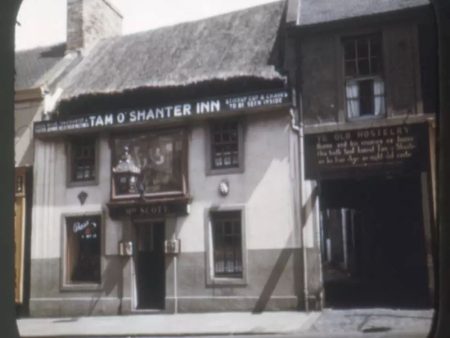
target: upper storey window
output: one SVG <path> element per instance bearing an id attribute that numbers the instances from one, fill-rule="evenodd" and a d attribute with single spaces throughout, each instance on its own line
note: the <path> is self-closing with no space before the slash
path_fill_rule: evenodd
<path id="1" fill-rule="evenodd" d="M 244 158 L 243 153 L 244 149 L 243 144 L 243 127 L 241 121 L 232 119 L 234 120 L 221 120 L 212 122 L 209 129 L 210 139 L 208 143 L 207 166 L 207 174 L 223 174 L 238 173 L 243 171 L 243 166 Z"/>
<path id="2" fill-rule="evenodd" d="M 73 139 L 70 145 L 70 156 L 69 177 L 69 184 L 86 184 L 95 183 L 97 171 L 96 150 L 96 139 L 89 137 L 79 138 Z"/>
<path id="3" fill-rule="evenodd" d="M 381 36 L 377 34 L 368 35 L 343 39 L 344 53 L 344 60 L 346 91 L 346 102 L 347 114 L 350 119 L 354 118 L 380 116 L 385 114 L 385 99 L 384 82 L 382 76 L 382 57 Z"/>

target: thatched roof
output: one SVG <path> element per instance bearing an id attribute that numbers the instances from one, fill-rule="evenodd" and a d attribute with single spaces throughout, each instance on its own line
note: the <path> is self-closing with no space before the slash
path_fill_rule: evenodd
<path id="1" fill-rule="evenodd" d="M 430 5 L 430 0 L 299 0 L 299 25 L 304 26 L 330 22 L 364 16 L 368 16 L 424 6 Z"/>
<path id="2" fill-rule="evenodd" d="M 271 80 L 284 78 L 271 63 L 284 9 L 285 1 L 278 1 L 272 3 L 193 22 L 189 22 L 140 33 L 102 40 L 88 53 L 82 61 L 63 82 L 64 93 L 61 99 L 62 103 L 89 96 L 117 94 L 144 88 L 178 87 L 218 80 L 224 80 L 240 78 L 254 78 Z"/>
<path id="3" fill-rule="evenodd" d="M 39 87 L 43 85 L 51 86 L 52 83 L 59 79 L 66 69 L 73 65 L 75 56 L 71 55 L 69 56 L 65 54 L 66 50 L 65 43 L 50 46 L 34 48 L 33 49 L 17 51 L 15 54 L 15 59 L 16 79 L 15 86 L 16 90 L 35 88 Z"/>

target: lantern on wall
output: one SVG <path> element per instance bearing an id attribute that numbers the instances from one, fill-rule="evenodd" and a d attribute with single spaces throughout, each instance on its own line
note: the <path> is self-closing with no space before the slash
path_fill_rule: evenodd
<path id="1" fill-rule="evenodd" d="M 131 195 L 140 194 L 140 189 L 139 189 L 141 170 L 135 163 L 130 154 L 128 146 L 124 146 L 123 151 L 121 158 L 117 164 L 112 170 L 115 190 L 116 195 Z"/>

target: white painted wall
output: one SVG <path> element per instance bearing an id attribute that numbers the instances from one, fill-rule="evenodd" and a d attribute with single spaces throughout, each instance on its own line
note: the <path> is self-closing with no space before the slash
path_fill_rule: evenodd
<path id="1" fill-rule="evenodd" d="M 289 117 L 285 114 L 274 113 L 261 116 L 248 116 L 244 128 L 245 168 L 243 173 L 224 175 L 214 175 L 206 176 L 205 171 L 206 166 L 205 156 L 207 129 L 206 125 L 193 128 L 190 139 L 189 160 L 189 176 L 191 192 L 193 200 L 189 217 L 178 218 L 179 235 L 182 242 L 183 252 L 200 252 L 205 250 L 204 243 L 205 211 L 214 206 L 245 206 L 247 249 L 275 249 L 293 246 L 292 238 L 294 221 L 292 184 L 290 170 L 290 144 L 289 139 L 291 131 Z M 230 192 L 227 197 L 220 196 L 218 192 L 218 184 L 225 178 L 229 181 Z"/>
<path id="2" fill-rule="evenodd" d="M 181 240 L 183 252 L 204 252 L 205 211 L 212 206 L 245 206 L 247 249 L 274 249 L 294 247 L 293 172 L 295 166 L 291 165 L 291 142 L 293 133 L 290 127 L 290 118 L 288 113 L 277 113 L 249 116 L 245 120 L 244 138 L 245 156 L 245 169 L 243 173 L 224 175 L 206 175 L 206 148 L 207 124 L 203 123 L 191 127 L 189 138 L 189 164 L 188 169 L 190 192 L 193 198 L 190 215 L 176 218 L 176 226 L 178 235 Z M 110 201 L 111 152 L 106 135 L 99 140 L 99 180 L 98 185 L 68 188 L 66 184 L 67 161 L 64 140 L 41 141 L 36 139 L 34 172 L 35 176 L 34 193 L 32 248 L 32 258 L 58 258 L 61 253 L 63 215 L 102 212 L 104 222 L 104 253 L 111 255 L 117 254 L 118 241 L 122 240 L 124 223 L 109 219 L 106 204 Z M 220 196 L 218 192 L 219 182 L 225 178 L 229 180 L 231 193 L 226 197 Z M 89 195 L 84 205 L 80 204 L 77 195 L 83 190 Z"/>
<path id="3" fill-rule="evenodd" d="M 15 103 L 15 166 L 28 166 L 33 164 L 33 149 L 32 145 L 33 137 L 33 123 L 40 119 L 43 109 L 43 105 L 41 101 L 32 101 L 26 102 Z"/>

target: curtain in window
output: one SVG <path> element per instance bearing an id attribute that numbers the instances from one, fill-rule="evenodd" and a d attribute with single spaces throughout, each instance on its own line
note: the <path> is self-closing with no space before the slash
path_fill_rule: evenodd
<path id="1" fill-rule="evenodd" d="M 360 116 L 359 105 L 359 97 L 358 82 L 356 81 L 347 81 L 346 87 L 347 107 L 347 113 L 349 118 L 352 118 Z"/>
<path id="2" fill-rule="evenodd" d="M 384 114 L 385 105 L 384 98 L 384 84 L 383 80 L 378 78 L 373 80 L 374 101 L 374 115 L 377 116 Z"/>

